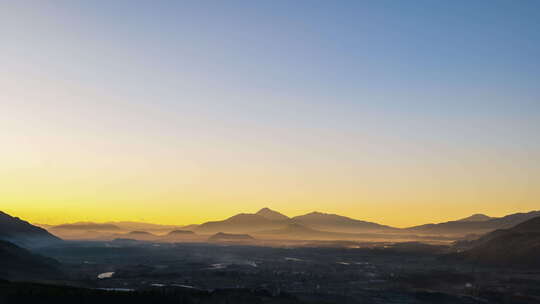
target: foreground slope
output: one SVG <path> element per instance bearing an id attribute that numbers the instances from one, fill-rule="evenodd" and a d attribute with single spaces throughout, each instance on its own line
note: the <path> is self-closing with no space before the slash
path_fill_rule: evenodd
<path id="1" fill-rule="evenodd" d="M 0 241 L 0 279 L 21 280 L 34 280 L 60 277 L 59 263 L 55 260 L 31 253 L 31 252 L 12 243 L 4 241 Z"/>
<path id="2" fill-rule="evenodd" d="M 536 217 L 509 229 L 497 230 L 487 234 L 476 241 L 472 245 L 472 249 L 466 251 L 459 254 L 460 257 L 471 262 L 504 266 L 527 266 L 540 267 L 540 217 Z"/>
<path id="3" fill-rule="evenodd" d="M 35 247 L 44 246 L 60 242 L 60 239 L 50 233 L 45 229 L 32 225 L 29 223 L 16 217 L 13 217 L 5 213 L 0 211 L 0 240 L 5 240 L 24 247 Z"/>

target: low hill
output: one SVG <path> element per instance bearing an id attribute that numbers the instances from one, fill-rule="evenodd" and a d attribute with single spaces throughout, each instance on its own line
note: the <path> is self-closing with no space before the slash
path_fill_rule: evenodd
<path id="1" fill-rule="evenodd" d="M 168 233 L 167 236 L 186 236 L 186 235 L 190 236 L 196 234 L 192 231 L 186 230 L 175 230 Z"/>
<path id="2" fill-rule="evenodd" d="M 61 240 L 44 229 L 33 225 L 19 218 L 11 216 L 5 213 L 0 211 L 0 240 L 4 240 L 23 247 L 39 247 L 57 243 L 61 241 Z"/>
<path id="3" fill-rule="evenodd" d="M 136 235 L 143 236 L 156 236 L 148 232 L 144 231 L 132 231 L 126 234 L 131 235 L 138 236 Z"/>
<path id="4" fill-rule="evenodd" d="M 188 242 L 205 241 L 206 237 L 198 235 L 195 232 L 187 230 L 174 230 L 165 235 L 161 237 L 159 241 L 168 242 Z"/>
<path id="5" fill-rule="evenodd" d="M 255 240 L 253 237 L 247 234 L 232 234 L 219 232 L 213 235 L 209 238 L 208 237 L 208 241 L 212 242 L 229 241 L 235 241 L 233 242 L 240 241 L 251 241 Z"/>
<path id="6" fill-rule="evenodd" d="M 31 252 L 12 243 L 4 241 L 0 241 L 0 279 L 19 280 L 33 280 L 59 278 L 61 275 L 59 268 L 60 264 L 55 260 L 31 253 Z"/>
<path id="7" fill-rule="evenodd" d="M 131 232 L 124 234 L 121 235 L 121 237 L 131 239 L 147 241 L 157 240 L 158 236 L 148 232 L 144 231 L 131 231 Z"/>

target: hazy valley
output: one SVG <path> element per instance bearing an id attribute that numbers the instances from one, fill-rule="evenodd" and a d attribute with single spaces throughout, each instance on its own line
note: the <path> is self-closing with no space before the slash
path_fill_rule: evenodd
<path id="1" fill-rule="evenodd" d="M 0 278 L 14 282 L 0 287 L 8 291 L 2 299 L 7 299 L 22 287 L 42 296 L 68 302 L 72 300 L 69 294 L 86 293 L 89 299 L 118 299 L 131 302 L 146 299 L 144 294 L 168 303 L 179 298 L 200 303 L 219 303 L 229 301 L 237 303 L 387 303 L 537 303 L 540 299 L 540 218 L 538 211 L 514 214 L 499 218 L 476 215 L 466 219 L 401 229 L 330 214 L 315 212 L 292 218 L 264 207 L 256 214 L 239 214 L 221 221 L 185 226 L 168 226 L 129 222 L 101 223 L 78 223 L 38 227 L 2 212 L 0 252 L 1 269 Z M 20 285 L 29 281 L 46 285 Z M 26 300 L 30 302 L 36 299 L 29 295 Z"/>

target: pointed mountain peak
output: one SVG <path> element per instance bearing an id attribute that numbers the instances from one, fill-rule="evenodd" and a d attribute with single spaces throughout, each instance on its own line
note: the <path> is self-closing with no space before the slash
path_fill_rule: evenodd
<path id="1" fill-rule="evenodd" d="M 462 222 L 481 222 L 493 219 L 493 218 L 483 214 L 474 214 L 470 216 L 459 220 L 457 221 Z"/>
<path id="2" fill-rule="evenodd" d="M 326 219 L 333 218 L 346 218 L 346 217 L 333 214 L 325 213 L 317 211 L 313 211 L 304 215 L 299 216 L 296 218 L 322 218 L 328 218 Z"/>
<path id="3" fill-rule="evenodd" d="M 270 220 L 285 220 L 289 219 L 288 217 L 278 212 L 265 207 L 258 211 L 256 214 Z"/>

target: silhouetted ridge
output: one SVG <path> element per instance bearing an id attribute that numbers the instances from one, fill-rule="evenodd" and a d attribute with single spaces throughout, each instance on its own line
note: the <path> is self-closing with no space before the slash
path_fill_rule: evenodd
<path id="1" fill-rule="evenodd" d="M 533 211 L 526 213 L 518 213 L 509 215 L 499 218 L 494 218 L 484 221 L 452 221 L 436 224 L 428 224 L 407 228 L 406 230 L 423 233 L 442 234 L 449 233 L 447 234 L 456 233 L 484 233 L 499 229 L 507 229 L 533 218 L 540 216 L 540 211 Z"/>
<path id="2" fill-rule="evenodd" d="M 152 236 L 154 235 L 150 233 L 145 231 L 132 231 L 127 234 L 129 235 L 137 235 L 148 236 Z"/>
<path id="3" fill-rule="evenodd" d="M 515 265 L 540 267 L 540 217 L 536 217 L 509 229 L 497 230 L 487 234 L 472 243 L 472 248 L 458 255 L 473 262 L 497 265 Z"/>
<path id="4" fill-rule="evenodd" d="M 332 232 L 358 232 L 371 231 L 394 230 L 395 228 L 370 222 L 358 220 L 347 217 L 334 214 L 329 214 L 318 212 L 312 212 L 304 215 L 293 217 L 292 220 L 305 226 L 316 229 Z"/>
<path id="5" fill-rule="evenodd" d="M 186 230 L 175 230 L 168 233 L 168 236 L 172 236 L 187 235 L 192 235 L 196 234 L 192 231 Z"/>
<path id="6" fill-rule="evenodd" d="M 517 232 L 524 233 L 531 232 L 540 233 L 540 216 L 539 216 L 517 225 L 509 230 L 513 232 Z"/>
<path id="7" fill-rule="evenodd" d="M 54 243 L 60 242 L 61 240 L 44 229 L 33 225 L 16 217 L 13 217 L 5 213 L 0 211 L 0 240 L 5 240 L 24 247 L 32 247 L 45 246 Z"/>
<path id="8" fill-rule="evenodd" d="M 251 236 L 247 234 L 232 234 L 219 232 L 215 234 L 208 239 L 210 241 L 248 241 L 253 240 L 255 239 Z"/>

